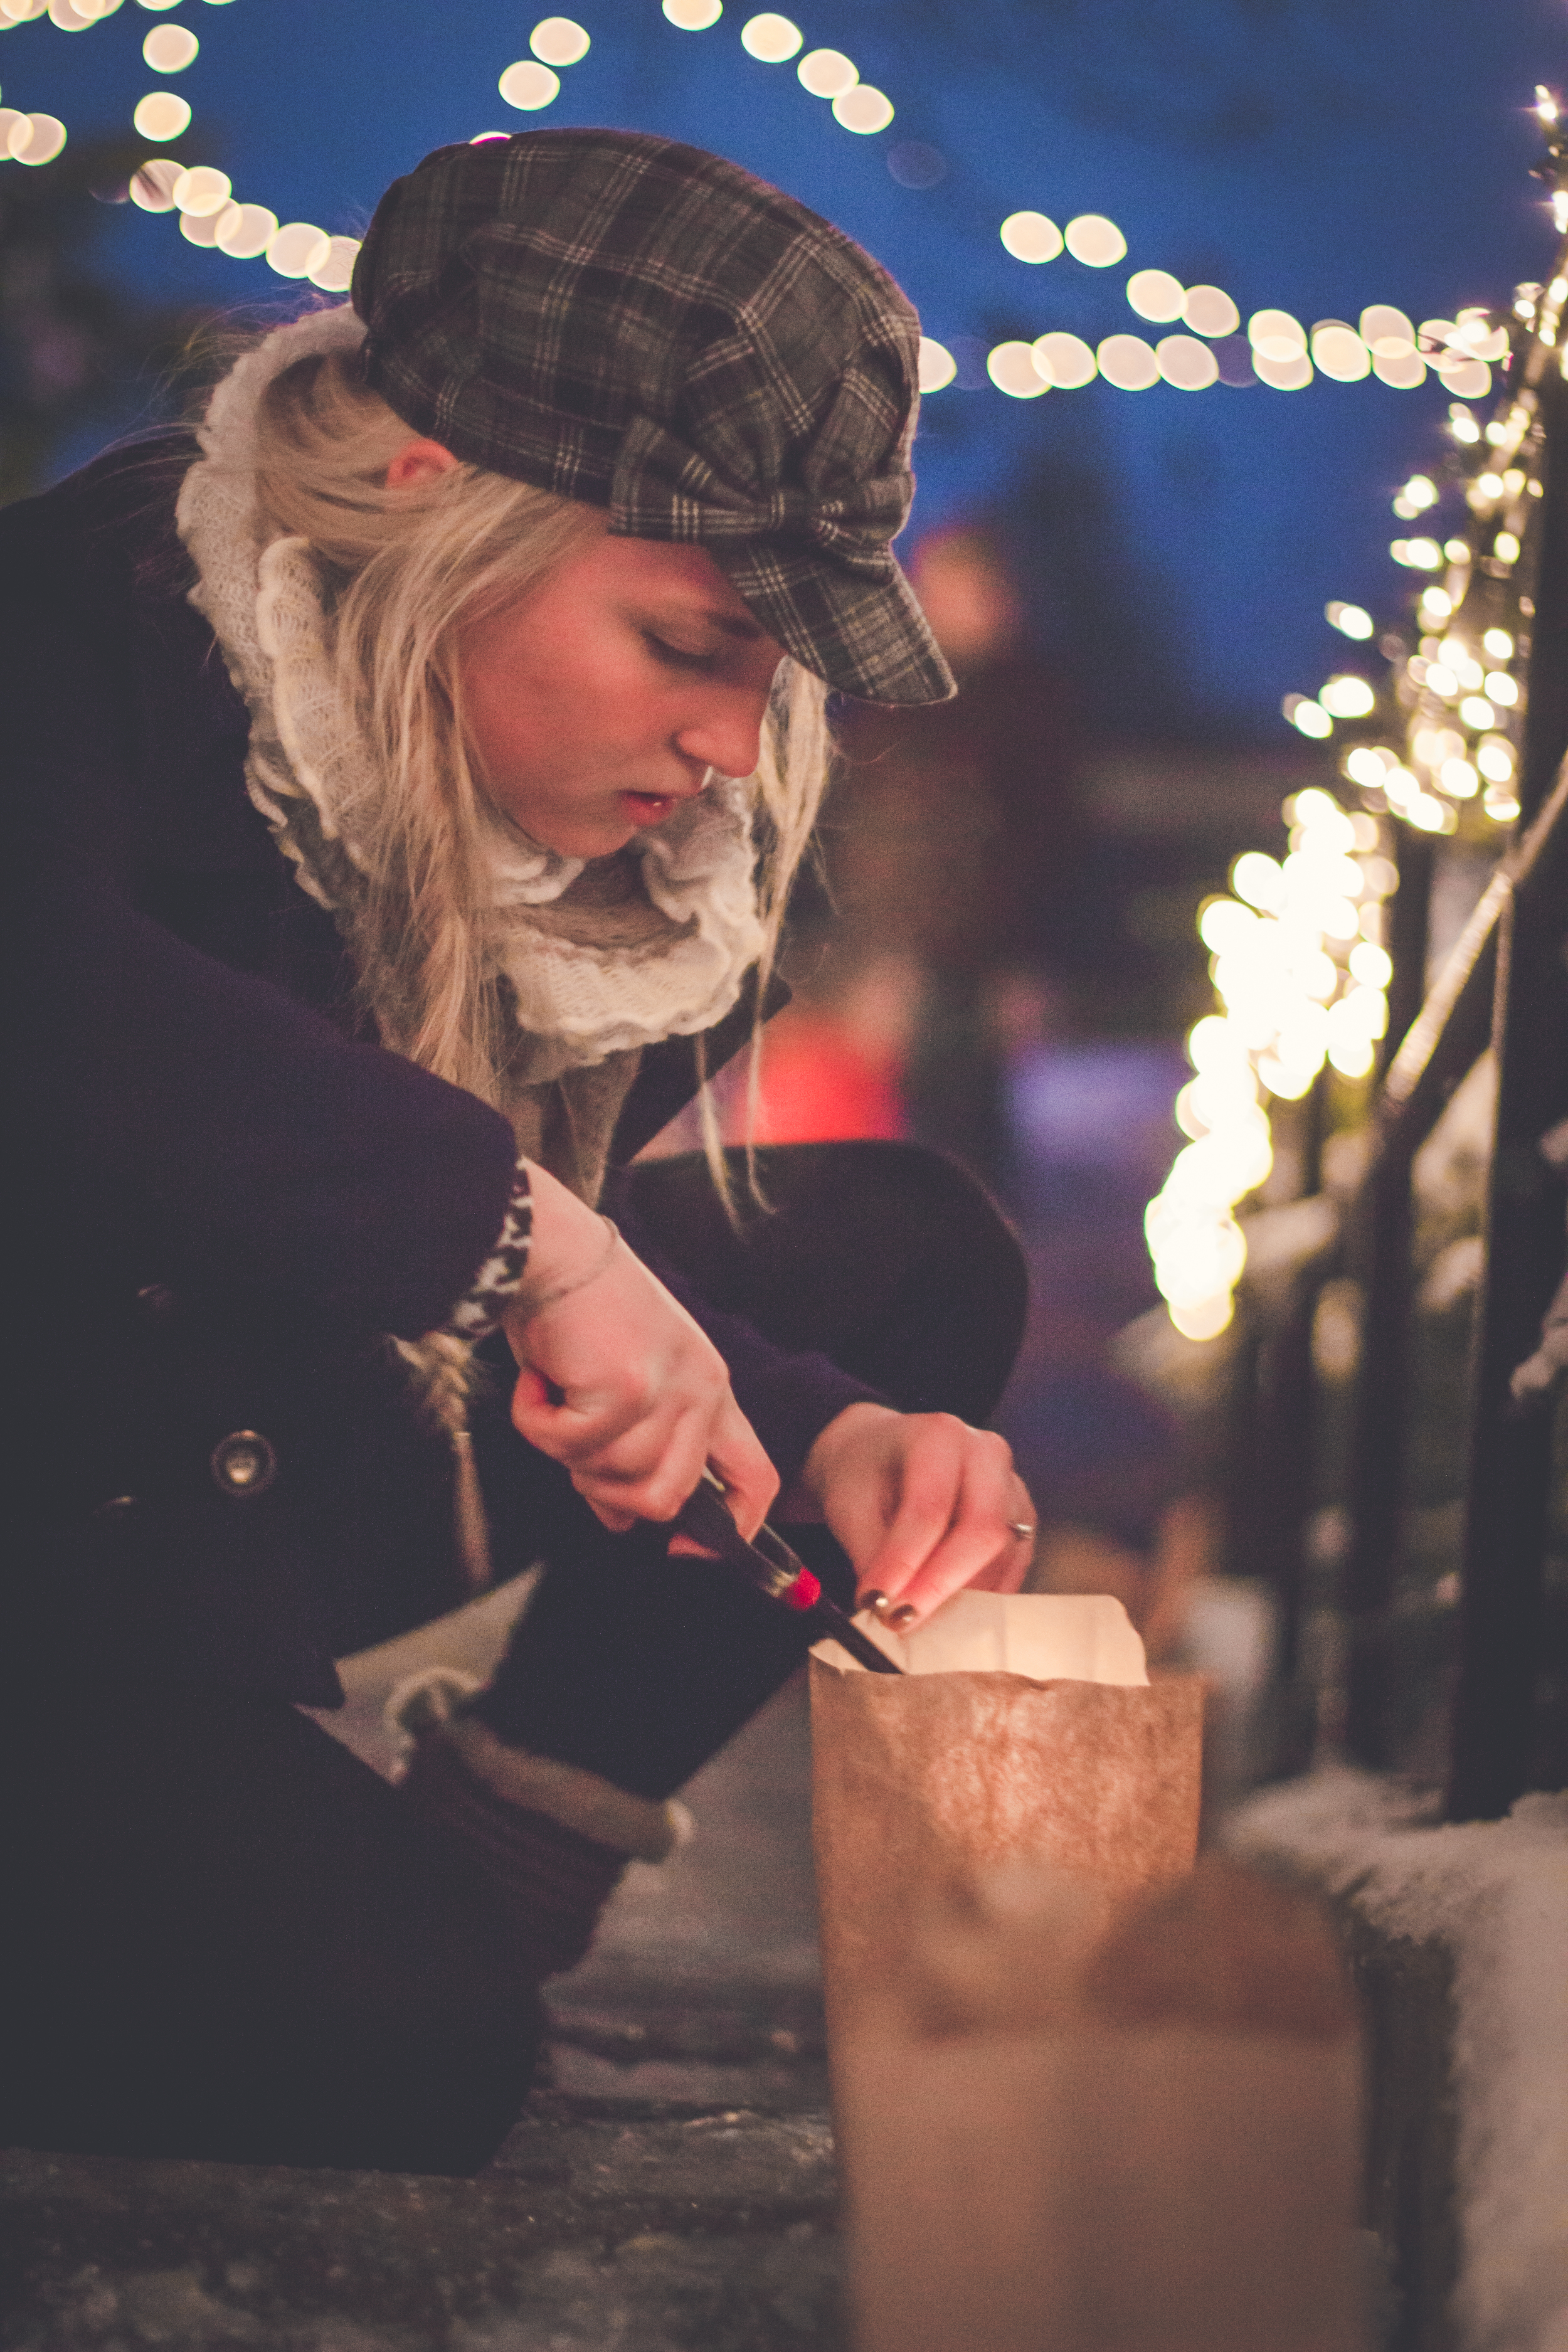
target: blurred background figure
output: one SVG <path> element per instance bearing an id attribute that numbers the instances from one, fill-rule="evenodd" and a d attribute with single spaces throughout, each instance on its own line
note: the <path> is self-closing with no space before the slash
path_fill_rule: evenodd
<path id="1" fill-rule="evenodd" d="M 910 574 L 934 631 L 961 683 L 956 701 L 923 710 L 851 709 L 840 727 L 844 763 L 825 825 L 826 872 L 836 923 L 851 956 L 868 962 L 894 954 L 919 966 L 923 977 L 921 1019 L 910 1046 L 906 1083 L 909 1131 L 920 1140 L 952 1151 L 1000 1185 L 1007 1154 L 1003 1097 L 1006 1052 L 1020 1037 L 1050 1034 L 1065 1015 L 1067 917 L 1083 843 L 1068 695 L 1058 677 L 1026 643 L 1024 600 L 994 533 L 982 525 L 964 525 L 929 537 L 915 550 Z"/>
<path id="2" fill-rule="evenodd" d="M 770 1024 L 762 1044 L 755 1140 L 773 1144 L 870 1139 L 899 1139 L 909 1136 L 908 1087 L 910 1053 L 920 1032 L 926 978 L 913 957 L 894 951 L 858 954 L 853 946 L 828 949 L 815 970 L 796 979 L 795 1002 Z M 739 1139 L 733 1109 L 726 1121 L 728 1141 Z"/>

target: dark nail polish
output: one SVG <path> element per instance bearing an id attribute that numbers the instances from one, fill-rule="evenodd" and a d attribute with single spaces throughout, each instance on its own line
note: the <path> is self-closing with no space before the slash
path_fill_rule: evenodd
<path id="1" fill-rule="evenodd" d="M 905 1603 L 892 1610 L 885 1621 L 891 1631 L 903 1632 L 916 1621 L 918 1612 L 913 1605 Z"/>
<path id="2" fill-rule="evenodd" d="M 869 1590 L 858 1596 L 857 1606 L 858 1611 L 868 1611 L 879 1616 L 883 1615 L 891 1605 L 888 1596 L 879 1591 Z"/>

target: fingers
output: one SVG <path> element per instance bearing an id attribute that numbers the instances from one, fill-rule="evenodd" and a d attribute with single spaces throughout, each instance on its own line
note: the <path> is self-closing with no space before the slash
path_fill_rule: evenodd
<path id="1" fill-rule="evenodd" d="M 880 1591 L 892 1604 L 888 1622 L 904 1608 L 913 1612 L 906 1623 L 929 1615 L 956 1591 L 968 1588 L 1011 1591 L 1019 1590 L 1033 1556 L 1035 1513 L 1005 1441 L 993 1433 L 975 1431 L 949 1415 L 903 1417 L 896 1497 L 869 1545 L 852 1545 L 861 1589 Z"/>
<path id="2" fill-rule="evenodd" d="M 569 1469 L 574 1485 L 603 1524 L 622 1532 L 638 1519 L 668 1522 L 675 1517 L 710 1462 L 726 1485 L 731 1512 L 744 1536 L 753 1536 L 777 1493 L 777 1474 L 726 1385 L 695 1403 L 661 1402 L 642 1413 L 635 1406 L 593 1414 L 549 1401 L 536 1374 L 520 1375 L 513 1401 L 513 1423 L 527 1439 Z"/>

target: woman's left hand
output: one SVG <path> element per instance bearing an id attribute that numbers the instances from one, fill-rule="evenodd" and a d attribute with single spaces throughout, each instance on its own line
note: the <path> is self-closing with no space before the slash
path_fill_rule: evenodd
<path id="1" fill-rule="evenodd" d="M 818 1436 L 807 1458 L 791 1504 L 812 1503 L 852 1560 L 860 1592 L 878 1591 L 924 1618 L 955 1591 L 967 1588 L 1010 1592 L 1019 1590 L 1032 1559 L 1037 1514 L 1005 1440 L 944 1413 L 906 1414 L 868 1402 L 847 1406 Z"/>

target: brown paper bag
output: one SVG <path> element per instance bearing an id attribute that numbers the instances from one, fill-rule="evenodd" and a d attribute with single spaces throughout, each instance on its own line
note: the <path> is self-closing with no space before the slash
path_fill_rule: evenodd
<path id="1" fill-rule="evenodd" d="M 1140 1642 L 1119 1602 L 1100 1597 L 963 1594 L 904 1643 L 869 1630 L 908 1670 L 902 1679 L 866 1674 L 833 1643 L 819 1644 L 811 1660 L 815 1836 L 828 2032 L 842 2039 L 887 2009 L 914 1956 L 913 1925 L 945 1905 L 962 1909 L 976 1887 L 1005 1864 L 1053 1865 L 1061 1874 L 1058 1930 L 1076 1945 L 1134 1893 L 1186 1873 L 1195 1852 L 1200 1790 L 1202 1690 L 1196 1678 L 1171 1677 L 1149 1686 Z"/>
<path id="2" fill-rule="evenodd" d="M 846 2188 L 850 2297 L 858 2352 L 1346 2352 L 1359 2344 L 1352 2231 L 1358 2074 L 1354 2025 L 1330 1943 L 1310 1907 L 1220 1864 L 1191 1872 L 1197 1819 L 1201 1693 L 1187 1681 L 1140 1684 L 1128 1646 L 1058 1621 L 1078 1663 L 1126 1675 L 1121 1683 L 1027 1678 L 1007 1670 L 923 1671 L 944 1646 L 929 1639 L 906 1681 L 851 1673 L 819 1650 L 812 1665 L 816 1831 L 835 2111 Z M 953 1633 L 973 1656 L 984 1607 Z"/>

